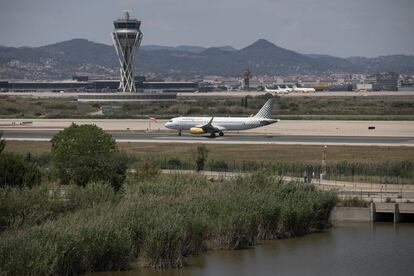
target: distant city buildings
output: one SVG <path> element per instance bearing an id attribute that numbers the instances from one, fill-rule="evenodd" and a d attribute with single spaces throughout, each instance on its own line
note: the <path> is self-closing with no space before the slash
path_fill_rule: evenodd
<path id="1" fill-rule="evenodd" d="M 170 78 L 164 79 L 158 77 L 148 78 L 144 76 L 135 76 L 134 81 L 135 91 L 143 93 L 175 93 L 194 92 L 229 91 L 248 90 L 252 91 L 259 90 L 263 90 L 263 86 L 273 87 L 278 86 L 283 87 L 295 85 L 299 87 L 310 87 L 314 88 L 318 91 L 381 91 L 414 90 L 414 79 L 413 75 L 400 75 L 390 72 L 373 75 L 357 74 L 310 75 L 272 76 L 257 76 L 249 72 L 248 82 L 245 74 L 238 76 L 231 77 L 219 76 L 207 76 L 200 78 L 187 80 Z M 19 80 L 18 81 L 6 80 L 0 81 L 0 91 L 39 91 L 70 92 L 118 92 L 121 84 L 119 79 L 92 79 L 85 75 L 76 75 L 71 80 L 59 81 L 41 81 Z"/>

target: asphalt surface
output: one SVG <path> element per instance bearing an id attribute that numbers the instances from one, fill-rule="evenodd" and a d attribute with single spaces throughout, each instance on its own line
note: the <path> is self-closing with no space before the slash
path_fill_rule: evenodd
<path id="1" fill-rule="evenodd" d="M 181 137 L 174 133 L 148 133 L 129 131 L 110 131 L 109 133 L 118 141 L 175 142 L 197 142 L 210 141 L 228 143 L 299 143 L 323 143 L 354 144 L 388 144 L 392 145 L 405 144 L 414 144 L 414 137 L 398 137 L 376 136 L 326 136 L 292 135 L 252 135 L 229 133 L 222 137 L 211 138 L 209 135 L 197 136 L 185 133 Z M 3 130 L 3 138 L 9 140 L 49 140 L 60 130 L 54 130 L 50 129 L 44 130 L 27 129 L 25 130 Z"/>

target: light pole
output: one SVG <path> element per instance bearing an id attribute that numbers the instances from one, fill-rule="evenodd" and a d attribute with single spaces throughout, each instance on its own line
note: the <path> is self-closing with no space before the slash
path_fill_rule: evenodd
<path id="1" fill-rule="evenodd" d="M 325 145 L 323 149 L 322 156 L 321 169 L 320 180 L 324 180 L 323 179 L 327 172 L 326 173 L 327 169 L 326 163 L 327 149 L 327 145 Z"/>

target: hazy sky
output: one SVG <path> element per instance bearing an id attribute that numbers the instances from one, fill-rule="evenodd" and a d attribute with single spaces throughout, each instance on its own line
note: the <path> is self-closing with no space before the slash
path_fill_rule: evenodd
<path id="1" fill-rule="evenodd" d="M 85 38 L 96 42 L 111 43 L 110 33 L 113 27 L 112 21 L 121 15 L 123 10 L 130 10 L 132 15 L 141 20 L 144 34 L 143 44 L 158 44 L 168 46 L 186 45 L 213 46 L 230 45 L 238 49 L 247 46 L 260 38 L 264 38 L 280 46 L 303 53 L 327 54 L 344 57 L 351 56 L 372 56 L 392 54 L 414 54 L 414 0 L 116 0 L 0 0 L 0 45 L 9 46 L 39 46 L 75 38 Z"/>

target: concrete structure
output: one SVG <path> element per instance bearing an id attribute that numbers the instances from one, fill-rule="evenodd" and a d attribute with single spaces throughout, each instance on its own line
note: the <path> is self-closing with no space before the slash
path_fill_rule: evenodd
<path id="1" fill-rule="evenodd" d="M 357 84 L 356 87 L 356 91 L 362 92 L 366 91 L 364 92 L 368 91 L 372 91 L 373 87 L 373 85 L 371 84 L 366 83 L 362 84 Z"/>
<path id="2" fill-rule="evenodd" d="M 114 26 L 115 30 L 112 32 L 112 36 L 113 40 L 119 60 L 120 64 L 120 68 L 121 80 L 119 89 L 124 92 L 136 92 L 133 69 L 134 65 L 134 55 L 135 51 L 140 45 L 142 40 L 143 34 L 140 30 L 141 21 L 134 19 L 130 18 L 129 12 L 125 12 L 123 18 L 114 21 Z"/>
<path id="3" fill-rule="evenodd" d="M 373 89 L 377 91 L 398 91 L 398 81 L 399 75 L 393 72 L 388 73 L 377 74 L 376 77 L 376 82 L 373 86 Z"/>
<path id="4" fill-rule="evenodd" d="M 156 92 L 168 92 L 181 93 L 194 92 L 198 91 L 198 83 L 196 82 L 136 82 L 136 84 L 137 90 L 141 90 L 141 91 L 149 93 Z"/>
<path id="5" fill-rule="evenodd" d="M 400 222 L 409 221 L 414 221 L 414 203 L 375 203 L 371 202 L 369 208 L 357 207 L 336 207 L 332 210 L 331 215 L 331 221 L 371 221 L 373 222 L 378 221 L 392 221 L 396 224 Z"/>
<path id="6" fill-rule="evenodd" d="M 123 94 L 118 93 L 114 93 L 109 95 L 107 94 L 89 94 L 78 95 L 78 102 L 133 102 L 131 101 L 138 102 L 149 102 L 158 101 L 156 102 L 165 101 L 176 101 L 176 93 L 121 93 Z"/>
<path id="7" fill-rule="evenodd" d="M 345 221 L 363 222 L 367 222 L 372 221 L 371 216 L 371 211 L 369 208 L 355 207 L 334 207 L 331 213 L 331 215 L 330 219 L 335 222 L 336 221 L 347 222 Z"/>
<path id="8" fill-rule="evenodd" d="M 245 69 L 243 73 L 243 89 L 246 90 L 250 90 L 250 83 L 251 73 L 249 69 Z"/>
<path id="9" fill-rule="evenodd" d="M 62 92 L 113 92 L 118 91 L 120 84 L 120 80 L 87 80 L 84 78 L 74 77 L 74 80 L 66 81 L 23 81 L 16 82 L 2 81 L 0 83 L 0 90 L 3 91 L 28 92 L 41 91 Z M 198 91 L 198 82 L 156 82 L 137 80 L 134 83 L 136 90 L 142 92 L 168 92 L 181 93 L 194 92 Z"/>

